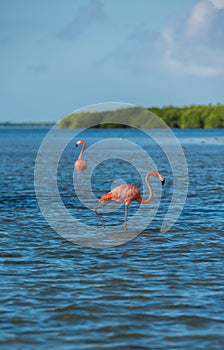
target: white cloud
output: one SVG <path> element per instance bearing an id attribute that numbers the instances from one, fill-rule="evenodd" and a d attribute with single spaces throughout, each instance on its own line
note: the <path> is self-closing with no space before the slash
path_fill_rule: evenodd
<path id="1" fill-rule="evenodd" d="M 187 39 L 193 40 L 198 37 L 205 34 L 204 33 L 208 30 L 210 22 L 212 21 L 213 13 L 214 12 L 212 4 L 208 1 L 202 1 L 197 4 L 193 7 L 190 15 L 186 22 L 185 29 L 185 34 Z"/>
<path id="2" fill-rule="evenodd" d="M 218 9 L 224 9 L 224 0 L 210 0 L 210 1 L 214 6 L 215 7 Z"/>
<path id="3" fill-rule="evenodd" d="M 195 75 L 200 77 L 204 77 L 208 78 L 217 76 L 224 75 L 224 66 L 220 65 L 217 66 L 207 65 L 206 64 L 202 65 L 199 63 L 190 60 L 185 62 L 183 60 L 179 60 L 171 57 L 172 56 L 167 56 L 166 61 L 166 65 L 170 70 L 174 71 L 179 74 Z"/>
<path id="4" fill-rule="evenodd" d="M 208 77 L 214 77 L 220 75 L 224 75 L 224 0 L 204 0 L 197 3 L 192 9 L 188 17 L 180 23 L 173 23 L 164 27 L 162 31 L 162 45 L 164 48 L 163 64 L 169 69 L 177 73 L 187 74 Z"/>
<path id="5" fill-rule="evenodd" d="M 154 32 L 145 24 L 138 25 L 129 36 L 127 41 L 107 54 L 100 60 L 100 64 L 107 64 L 107 62 L 117 62 L 119 66 L 123 64 L 123 68 L 132 66 L 134 72 L 148 74 L 152 69 L 160 71 L 164 70 L 180 76 L 195 76 L 209 78 L 220 76 L 224 76 L 224 0 L 200 0 L 191 9 L 185 19 L 172 16 L 171 20 L 158 32 Z"/>

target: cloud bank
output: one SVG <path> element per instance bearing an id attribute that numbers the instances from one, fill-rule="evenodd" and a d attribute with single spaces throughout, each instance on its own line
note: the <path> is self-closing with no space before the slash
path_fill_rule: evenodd
<path id="1" fill-rule="evenodd" d="M 213 77 L 221 75 L 224 75 L 224 0 L 204 0 L 199 2 L 194 6 L 186 19 L 180 23 L 169 23 L 161 30 L 161 44 L 164 49 L 163 54 L 163 66 L 176 73 L 189 74 L 205 77 Z"/>

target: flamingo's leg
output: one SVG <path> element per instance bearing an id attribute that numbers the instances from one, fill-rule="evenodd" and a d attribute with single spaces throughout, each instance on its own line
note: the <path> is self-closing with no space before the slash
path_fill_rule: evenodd
<path id="1" fill-rule="evenodd" d="M 78 172 L 77 175 L 77 182 L 79 186 L 80 183 L 80 172 Z"/>
<path id="2" fill-rule="evenodd" d="M 127 223 L 128 211 L 129 205 L 125 204 L 125 210 L 124 225 L 124 229 L 126 232 L 127 228 Z"/>
<path id="3" fill-rule="evenodd" d="M 82 186 L 84 181 L 84 176 L 83 172 L 78 172 L 77 175 L 77 184 L 78 186 Z"/>
<path id="4" fill-rule="evenodd" d="M 81 172 L 81 185 L 83 185 L 84 181 L 84 172 Z"/>
<path id="5" fill-rule="evenodd" d="M 104 229 L 105 230 L 106 230 L 105 226 L 101 217 L 97 210 L 97 209 L 101 208 L 107 204 L 107 202 L 104 202 L 100 204 L 93 209 L 95 212 L 98 218 Z"/>

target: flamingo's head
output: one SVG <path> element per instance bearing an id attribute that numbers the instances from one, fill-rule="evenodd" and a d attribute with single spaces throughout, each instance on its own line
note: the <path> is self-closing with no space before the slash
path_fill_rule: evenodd
<path id="1" fill-rule="evenodd" d="M 151 172 L 151 175 L 157 177 L 158 177 L 162 184 L 163 186 L 165 182 L 165 180 L 164 176 L 161 175 L 158 170 L 155 170 Z"/>
<path id="2" fill-rule="evenodd" d="M 85 144 L 85 141 L 82 139 L 76 142 L 76 147 L 80 144 Z"/>
<path id="3" fill-rule="evenodd" d="M 159 173 L 159 178 L 163 186 L 165 183 L 165 177 L 160 174 Z"/>

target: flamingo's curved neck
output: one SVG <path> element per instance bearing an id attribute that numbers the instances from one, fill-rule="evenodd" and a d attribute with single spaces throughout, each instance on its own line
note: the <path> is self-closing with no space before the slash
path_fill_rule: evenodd
<path id="1" fill-rule="evenodd" d="M 79 160 L 82 159 L 82 156 L 84 152 L 86 145 L 86 143 L 83 143 L 83 145 L 78 158 Z"/>
<path id="2" fill-rule="evenodd" d="M 149 190 L 149 197 L 145 199 L 142 199 L 141 202 L 142 204 L 146 204 L 150 202 L 151 201 L 153 197 L 153 193 L 152 188 L 148 180 L 148 179 L 151 174 L 152 173 L 148 173 L 146 176 L 145 181 L 147 186 Z"/>

